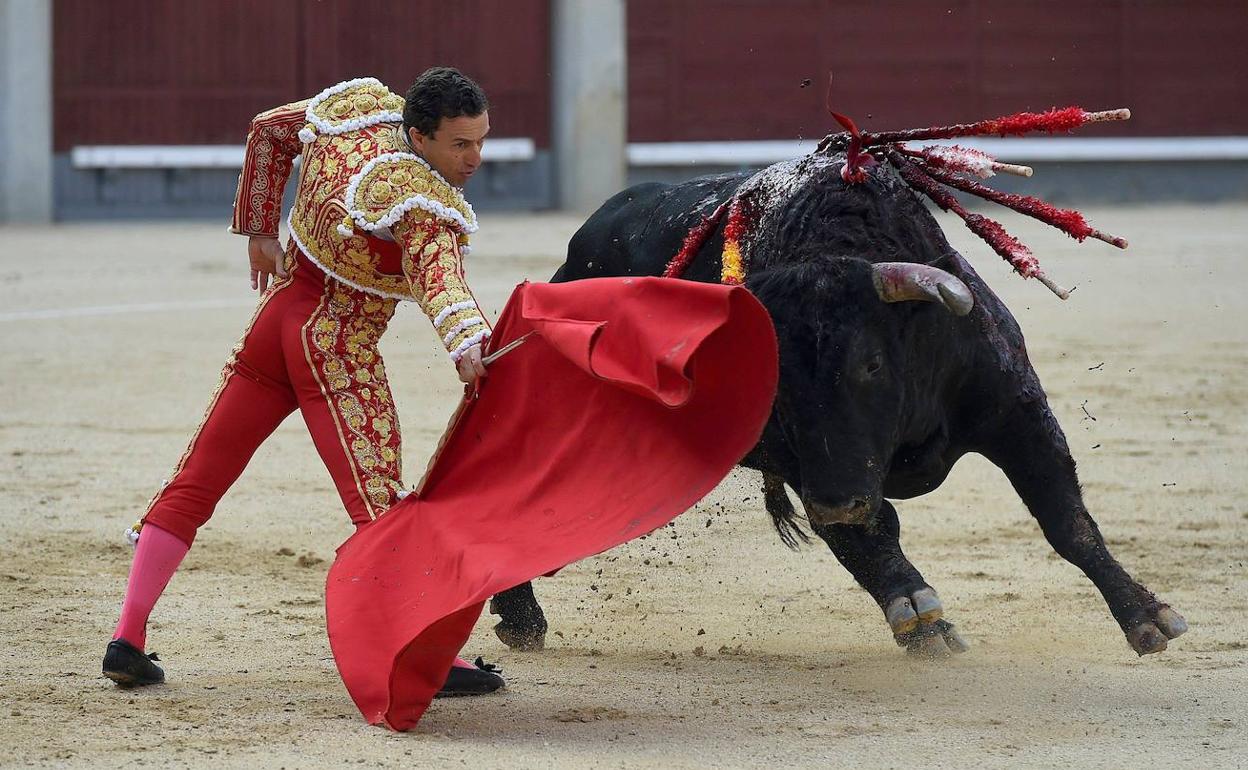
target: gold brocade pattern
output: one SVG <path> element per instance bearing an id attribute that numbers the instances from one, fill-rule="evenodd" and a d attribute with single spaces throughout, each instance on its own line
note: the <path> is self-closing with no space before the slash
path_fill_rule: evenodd
<path id="1" fill-rule="evenodd" d="M 335 128 L 352 119 L 366 117 L 381 112 L 401 112 L 404 108 L 404 99 L 377 82 L 358 84 L 339 93 L 328 96 L 315 105 L 312 111 L 314 115 Z"/>
<path id="2" fill-rule="evenodd" d="M 403 246 L 403 268 L 411 283 L 414 298 L 429 318 L 436 321 L 435 329 L 448 351 L 455 351 L 470 338 L 489 327 L 467 286 L 455 235 L 430 214 L 421 221 L 409 216 L 394 226 L 395 236 Z M 469 325 L 474 319 L 479 319 L 481 323 Z"/>
<path id="3" fill-rule="evenodd" d="M 271 237 L 277 236 L 284 187 L 291 172 L 294 157 L 300 153 L 301 145 L 297 134 L 308 104 L 306 100 L 284 105 L 261 113 L 252 120 L 247 139 L 247 150 L 236 193 L 236 204 L 231 229 L 234 233 Z"/>
<path id="4" fill-rule="evenodd" d="M 351 178 L 370 160 L 378 155 L 405 149 L 398 126 L 387 122 L 342 135 L 321 135 L 306 148 L 304 166 L 290 221 L 292 231 L 306 250 L 322 267 L 355 286 L 396 298 L 411 299 L 410 289 L 404 277 L 379 271 L 381 259 L 362 232 L 344 238 L 336 229 L 346 212 L 342 202 Z"/>
<path id="5" fill-rule="evenodd" d="M 346 237 L 337 230 L 347 212 L 344 202 L 350 182 L 373 158 L 392 153 L 410 153 L 399 123 L 383 122 L 338 134 L 318 133 L 313 141 L 304 146 L 304 162 L 290 220 L 291 230 L 304 249 L 319 265 L 350 285 L 393 299 L 414 299 L 406 276 L 380 271 L 381 256 L 361 229 Z M 428 190 L 428 198 L 448 207 L 472 214 L 461 194 L 451 186 L 434 178 L 429 170 L 416 161 L 403 165 L 379 164 L 373 168 L 382 171 L 377 180 L 386 186 L 369 184 L 368 196 L 388 195 L 398 202 L 416 194 L 416 186 Z M 377 85 L 362 84 L 332 95 L 313 108 L 318 118 L 339 123 L 364 118 L 395 106 L 402 109 L 402 98 Z M 408 215 L 424 215 L 418 211 Z"/>
<path id="6" fill-rule="evenodd" d="M 423 219 L 426 213 L 438 215 L 464 237 L 477 227 L 476 216 L 461 192 L 431 172 L 426 164 L 414 156 L 393 158 L 377 163 L 359 179 L 353 201 L 347 201 L 353 212 L 361 214 L 366 221 L 374 224 L 390 213 L 393 208 L 412 198 L 421 199 L 411 214 Z M 448 210 L 443 215 L 435 212 L 438 206 Z"/>
<path id="7" fill-rule="evenodd" d="M 397 494 L 401 489 L 401 445 L 398 419 L 383 362 L 376 346 L 395 310 L 396 301 L 365 294 L 330 279 L 326 281 L 327 296 L 305 326 L 305 347 L 350 458 L 359 491 L 374 518 L 398 501 Z"/>
<path id="8" fill-rule="evenodd" d="M 469 236 L 477 227 L 476 217 L 462 193 L 413 156 L 395 114 L 404 100 L 375 81 L 363 79 L 333 86 L 312 99 L 258 115 L 248 138 L 245 166 L 235 204 L 234 231 L 254 235 L 276 235 L 282 192 L 294 157 L 303 153 L 298 186 L 289 221 L 291 234 L 300 249 L 323 270 L 349 286 L 387 299 L 416 300 L 429 315 L 452 356 L 482 330 L 467 328 L 480 311 L 463 277 L 462 258 L 469 251 Z M 447 307 L 473 304 L 472 313 L 456 307 L 451 315 L 438 316 Z M 432 271 L 427 277 L 419 273 L 426 265 Z M 375 227 L 371 232 L 360 223 Z M 398 246 L 384 242 L 392 238 Z"/>

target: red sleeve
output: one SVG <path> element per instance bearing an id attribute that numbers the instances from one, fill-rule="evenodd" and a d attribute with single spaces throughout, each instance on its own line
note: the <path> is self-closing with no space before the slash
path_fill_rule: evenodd
<path id="1" fill-rule="evenodd" d="M 252 120 L 247 138 L 245 157 L 236 194 L 231 232 L 246 235 L 276 237 L 281 212 L 283 191 L 292 169 L 293 159 L 301 153 L 302 145 L 297 134 L 306 122 L 307 100 L 280 106 L 261 113 Z"/>

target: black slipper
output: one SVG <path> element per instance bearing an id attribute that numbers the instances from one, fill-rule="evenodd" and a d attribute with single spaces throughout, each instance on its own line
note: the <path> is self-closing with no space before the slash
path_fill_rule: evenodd
<path id="1" fill-rule="evenodd" d="M 115 639 L 108 644 L 103 663 L 103 675 L 112 680 L 119 686 L 126 688 L 164 683 L 165 679 L 164 671 L 152 661 L 160 660 L 155 653 L 145 654 L 124 639 Z"/>
<path id="2" fill-rule="evenodd" d="M 493 692 L 505 686 L 505 681 L 500 674 L 501 669 L 494 665 L 484 663 L 482 658 L 478 657 L 474 662 L 475 668 L 452 667 L 445 683 L 434 697 L 448 697 L 478 695 Z"/>

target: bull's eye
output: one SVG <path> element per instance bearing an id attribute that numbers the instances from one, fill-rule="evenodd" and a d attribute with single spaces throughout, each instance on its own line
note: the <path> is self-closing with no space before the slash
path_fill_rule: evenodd
<path id="1" fill-rule="evenodd" d="M 864 367 L 865 374 L 869 377 L 876 375 L 882 368 L 883 362 L 882 357 L 883 356 L 877 353 L 868 360 Z"/>

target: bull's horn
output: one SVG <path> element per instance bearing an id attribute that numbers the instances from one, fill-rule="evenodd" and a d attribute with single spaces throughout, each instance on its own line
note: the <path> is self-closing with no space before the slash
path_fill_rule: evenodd
<path id="1" fill-rule="evenodd" d="M 964 282 L 955 276 L 941 269 L 921 264 L 905 262 L 885 262 L 873 264 L 873 277 L 875 288 L 881 300 L 888 303 L 913 300 L 939 302 L 955 315 L 964 316 L 970 312 L 974 304 L 973 295 Z"/>

